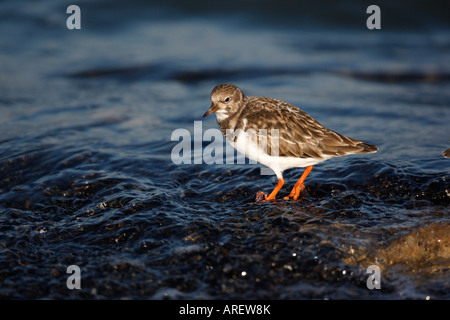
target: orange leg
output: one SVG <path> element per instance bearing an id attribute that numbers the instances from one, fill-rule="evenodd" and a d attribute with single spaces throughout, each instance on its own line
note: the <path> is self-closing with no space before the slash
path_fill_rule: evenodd
<path id="1" fill-rule="evenodd" d="M 293 200 L 297 200 L 302 189 L 303 190 L 304 189 L 304 185 L 303 183 L 310 172 L 313 166 L 308 166 L 300 178 L 294 186 L 291 192 L 288 197 L 285 197 L 285 199 L 289 199 L 289 197 L 293 197 Z"/>
<path id="2" fill-rule="evenodd" d="M 267 201 L 270 200 L 275 199 L 276 194 L 277 194 L 282 187 L 284 183 L 284 179 L 282 178 L 281 177 L 278 181 L 277 185 L 274 189 L 270 194 L 265 200 Z"/>
<path id="3" fill-rule="evenodd" d="M 279 178 L 278 181 L 277 185 L 274 189 L 270 194 L 269 196 L 262 192 L 261 191 L 257 193 L 256 198 L 256 202 L 265 201 L 267 201 L 275 199 L 276 194 L 277 194 L 284 184 L 284 180 L 283 178 Z M 264 199 L 261 198 L 265 197 L 264 198 Z"/>

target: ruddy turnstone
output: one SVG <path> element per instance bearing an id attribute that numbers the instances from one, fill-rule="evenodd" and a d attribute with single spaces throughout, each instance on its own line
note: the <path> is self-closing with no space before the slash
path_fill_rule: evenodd
<path id="1" fill-rule="evenodd" d="M 247 97 L 241 89 L 232 84 L 220 84 L 213 89 L 210 96 L 212 104 L 203 116 L 203 118 L 215 112 L 217 122 L 222 133 L 233 147 L 250 159 L 254 160 L 272 169 L 278 178 L 278 182 L 275 188 L 268 196 L 262 192 L 257 193 L 257 201 L 264 201 L 273 200 L 284 184 L 283 171 L 296 167 L 306 167 L 305 171 L 294 186 L 287 199 L 291 197 L 296 201 L 304 187 L 304 181 L 314 165 L 331 158 L 358 153 L 373 153 L 379 149 L 374 145 L 353 139 L 333 131 L 323 126 L 302 110 L 286 102 L 276 99 L 264 97 Z"/>
<path id="2" fill-rule="evenodd" d="M 450 158 L 450 148 L 447 148 L 447 149 L 443 151 L 443 156 L 446 158 Z"/>

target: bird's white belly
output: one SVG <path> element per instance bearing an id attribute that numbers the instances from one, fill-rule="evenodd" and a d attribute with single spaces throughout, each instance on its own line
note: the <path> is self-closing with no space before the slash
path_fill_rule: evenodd
<path id="1" fill-rule="evenodd" d="M 242 130 L 238 130 L 235 136 L 229 137 L 228 141 L 236 150 L 248 158 L 272 169 L 279 178 L 282 176 L 282 172 L 287 169 L 297 167 L 305 167 L 317 164 L 327 159 L 325 159 L 283 157 L 278 156 L 277 150 L 271 150 L 271 154 L 268 153 L 264 145 L 258 145 L 255 136 Z"/>

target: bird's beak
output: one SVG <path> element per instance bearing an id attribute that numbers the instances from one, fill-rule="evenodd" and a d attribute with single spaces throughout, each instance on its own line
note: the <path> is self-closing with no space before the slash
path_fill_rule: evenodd
<path id="1" fill-rule="evenodd" d="M 217 112 L 219 110 L 219 106 L 214 104 L 211 104 L 210 108 L 206 111 L 204 115 L 202 116 L 203 118 L 208 116 L 213 113 Z"/>

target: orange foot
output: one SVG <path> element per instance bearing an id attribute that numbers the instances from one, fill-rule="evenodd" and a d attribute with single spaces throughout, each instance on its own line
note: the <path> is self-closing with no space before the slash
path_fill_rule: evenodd
<path id="1" fill-rule="evenodd" d="M 267 196 L 264 192 L 260 191 L 258 193 L 257 191 L 255 202 L 258 203 L 264 201 L 266 201 Z"/>
<path id="2" fill-rule="evenodd" d="M 293 198 L 294 201 L 297 200 L 300 194 L 305 188 L 304 184 L 300 184 L 300 185 L 294 187 L 291 192 L 288 196 L 284 197 L 285 200 L 289 200 L 289 198 Z"/>
<path id="3" fill-rule="evenodd" d="M 284 183 L 284 179 L 279 177 L 277 185 L 274 190 L 273 190 L 269 196 L 267 196 L 264 192 L 260 191 L 256 194 L 256 197 L 255 202 L 259 202 L 266 201 L 274 200 L 276 195 L 283 185 Z"/>
<path id="4" fill-rule="evenodd" d="M 297 200 L 301 191 L 305 189 L 304 185 L 303 183 L 308 175 L 312 169 L 313 166 L 308 166 L 300 178 L 294 186 L 289 196 L 284 198 L 284 199 L 288 200 L 290 196 L 291 198 L 292 196 L 293 200 Z"/>

